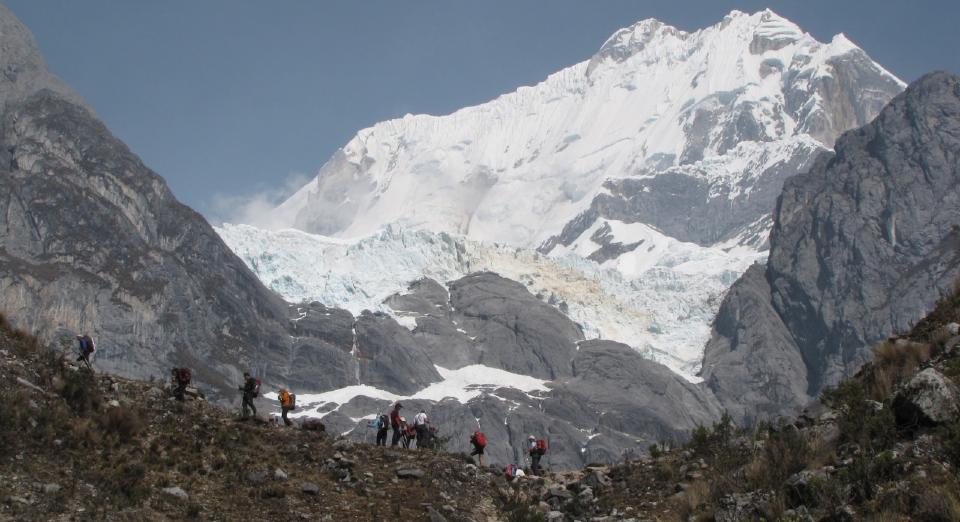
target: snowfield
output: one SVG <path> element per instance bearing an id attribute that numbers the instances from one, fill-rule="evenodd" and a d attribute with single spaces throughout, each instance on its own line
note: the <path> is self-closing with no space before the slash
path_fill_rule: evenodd
<path id="1" fill-rule="evenodd" d="M 291 417 L 322 417 L 336 410 L 356 397 L 365 397 L 393 402 L 410 399 L 428 400 L 438 402 L 447 398 L 452 398 L 464 404 L 486 391 L 491 391 L 501 387 L 508 387 L 528 393 L 547 392 L 546 381 L 481 365 L 471 365 L 455 370 L 449 370 L 438 366 L 434 367 L 443 379 L 410 396 L 399 395 L 367 385 L 351 386 L 320 394 L 303 394 L 297 396 L 298 412 L 287 415 Z M 367 415 L 371 420 L 376 415 Z M 333 408 L 328 407 L 333 404 L 337 405 Z"/>

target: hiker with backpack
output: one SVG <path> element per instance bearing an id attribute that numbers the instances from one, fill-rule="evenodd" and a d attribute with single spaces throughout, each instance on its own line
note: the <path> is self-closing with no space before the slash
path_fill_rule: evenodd
<path id="1" fill-rule="evenodd" d="M 398 401 L 389 415 L 391 427 L 393 431 L 391 447 L 397 446 L 401 438 L 402 430 L 400 412 L 402 406 Z"/>
<path id="2" fill-rule="evenodd" d="M 532 433 L 528 438 L 528 453 L 531 459 L 531 474 L 536 475 L 540 475 L 540 462 L 541 458 L 546 452 L 547 445 L 545 439 L 537 439 Z"/>
<path id="3" fill-rule="evenodd" d="M 237 388 L 242 392 L 242 418 L 245 419 L 249 416 L 248 411 L 252 411 L 252 416 L 256 416 L 256 408 L 252 400 L 259 395 L 260 381 L 251 376 L 248 371 L 243 373 L 244 384 Z"/>
<path id="4" fill-rule="evenodd" d="M 191 372 L 189 368 L 173 368 L 171 372 L 172 378 L 172 383 L 174 387 L 174 396 L 179 401 L 184 401 L 186 389 L 190 383 L 192 378 Z"/>
<path id="5" fill-rule="evenodd" d="M 412 425 L 408 424 L 405 418 L 401 416 L 400 420 L 401 434 L 401 442 L 404 448 L 409 449 L 411 441 L 415 440 L 417 436 L 417 433 L 415 429 Z"/>
<path id="6" fill-rule="evenodd" d="M 83 334 L 85 335 L 77 335 L 79 355 L 76 362 L 83 362 L 92 372 L 92 366 L 90 361 L 90 357 L 95 350 L 95 345 L 92 339 L 89 335 Z"/>
<path id="7" fill-rule="evenodd" d="M 278 400 L 280 401 L 282 413 L 282 420 L 286 426 L 291 426 L 292 422 L 287 417 L 288 412 L 295 409 L 295 394 L 290 393 L 287 389 L 281 389 L 278 393 Z"/>
<path id="8" fill-rule="evenodd" d="M 386 446 L 387 434 L 390 424 L 388 415 L 384 414 L 380 414 L 376 422 L 377 433 L 376 436 L 376 446 Z"/>
<path id="9" fill-rule="evenodd" d="M 471 457 L 476 455 L 477 457 L 478 466 L 483 467 L 483 457 L 485 448 L 487 443 L 484 434 L 476 430 L 470 438 L 470 442 L 473 447 L 473 450 L 470 455 Z"/>
<path id="10" fill-rule="evenodd" d="M 416 434 L 417 445 L 416 445 L 417 449 L 425 448 L 429 443 L 429 421 L 428 417 L 423 409 L 414 417 L 414 427 Z"/>

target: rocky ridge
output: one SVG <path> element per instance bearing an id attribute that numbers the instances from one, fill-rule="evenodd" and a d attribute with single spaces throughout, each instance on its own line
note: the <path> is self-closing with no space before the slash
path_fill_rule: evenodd
<path id="1" fill-rule="evenodd" d="M 730 290 L 714 323 L 713 335 L 706 347 L 702 374 L 708 386 L 737 418 L 749 420 L 796 412 L 826 387 L 853 373 L 871 358 L 871 346 L 893 333 L 908 330 L 960 276 L 958 183 L 960 172 L 960 78 L 946 73 L 932 73 L 918 80 L 888 105 L 871 124 L 842 135 L 833 154 L 823 155 L 809 172 L 788 179 L 775 211 L 770 254 L 766 267 L 752 267 Z"/>

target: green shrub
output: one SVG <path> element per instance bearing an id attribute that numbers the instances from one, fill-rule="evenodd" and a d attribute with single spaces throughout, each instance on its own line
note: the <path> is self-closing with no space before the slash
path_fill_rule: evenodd
<path id="1" fill-rule="evenodd" d="M 655 459 L 661 457 L 663 454 L 663 452 L 658 444 L 654 443 L 649 446 L 648 449 L 650 456 Z"/>
<path id="2" fill-rule="evenodd" d="M 865 390 L 857 380 L 848 380 L 833 389 L 825 391 L 823 395 L 824 402 L 839 412 L 837 425 L 840 433 L 840 443 L 856 443 L 869 453 L 879 452 L 889 448 L 896 441 L 898 433 L 894 414 L 889 406 L 885 404 L 879 412 L 868 402 Z"/>
<path id="3" fill-rule="evenodd" d="M 719 449 L 727 447 L 735 432 L 735 427 L 732 421 L 732 417 L 725 411 L 719 420 L 710 427 L 699 425 L 692 430 L 689 442 L 686 444 L 687 449 L 700 456 L 715 455 Z"/>
<path id="4" fill-rule="evenodd" d="M 105 436 L 111 438 L 118 443 L 125 443 L 130 441 L 145 429 L 145 424 L 142 413 L 138 408 L 118 407 L 112 407 L 102 412 L 98 418 L 98 423 Z"/>
<path id="5" fill-rule="evenodd" d="M 850 465 L 843 469 L 839 475 L 840 480 L 849 487 L 850 495 L 855 502 L 863 502 L 873 499 L 878 486 L 897 477 L 896 464 L 890 452 L 883 452 L 873 457 L 862 455 L 857 456 Z"/>
<path id="6" fill-rule="evenodd" d="M 66 372 L 62 389 L 60 392 L 61 396 L 65 399 L 68 405 L 74 413 L 80 416 L 85 416 L 100 409 L 102 402 L 102 398 L 96 383 L 95 378 L 91 373 L 84 371 Z"/>
<path id="7" fill-rule="evenodd" d="M 960 419 L 951 423 L 941 427 L 934 433 L 942 442 L 943 449 L 946 456 L 954 467 L 960 468 Z"/>
<path id="8" fill-rule="evenodd" d="M 813 456 L 813 449 L 803 432 L 790 425 L 781 424 L 778 428 L 769 430 L 763 449 L 754 461 L 749 467 L 749 477 L 752 488 L 776 491 L 782 487 L 783 483 L 788 477 L 805 469 Z"/>
<path id="9" fill-rule="evenodd" d="M 101 482 L 104 492 L 117 506 L 137 506 L 149 495 L 149 488 L 145 481 L 147 470 L 142 463 L 136 462 L 119 465 L 115 468 L 109 468 L 102 471 Z"/>

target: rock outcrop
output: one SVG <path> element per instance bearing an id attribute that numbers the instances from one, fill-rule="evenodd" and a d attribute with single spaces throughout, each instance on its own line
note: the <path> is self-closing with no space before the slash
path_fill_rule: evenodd
<path id="1" fill-rule="evenodd" d="M 952 381 L 934 368 L 927 368 L 916 375 L 901 387 L 895 396 L 892 405 L 898 421 L 902 425 L 913 427 L 921 425 L 934 425 L 948 423 L 960 418 L 960 388 Z"/>
<path id="2" fill-rule="evenodd" d="M 895 332 L 904 331 L 933 308 L 936 301 L 960 274 L 960 77 L 935 72 L 919 79 L 889 104 L 872 123 L 843 135 L 836 144 L 836 154 L 824 154 L 810 171 L 787 180 L 775 211 L 769 260 L 765 270 L 753 269 L 737 282 L 727 296 L 706 349 L 702 375 L 723 404 L 747 418 L 794 412 L 822 389 L 851 374 L 870 358 L 872 345 Z"/>
<path id="3" fill-rule="evenodd" d="M 224 244 L 202 216 L 178 202 L 162 180 L 113 135 L 71 91 L 47 72 L 28 31 L 5 9 L 0 9 L 0 111 L 0 307 L 17 326 L 39 333 L 52 345 L 67 345 L 76 333 L 89 333 L 97 339 L 96 368 L 133 377 L 166 376 L 173 365 L 195 367 L 194 376 L 220 398 L 232 393 L 243 369 L 251 369 L 268 381 L 316 389 L 316 381 L 300 369 L 327 365 L 344 370 L 327 385 L 340 383 L 355 373 L 341 351 L 351 349 L 338 315 L 318 316 L 310 331 L 299 335 L 292 321 L 300 315 L 264 286 Z"/>

